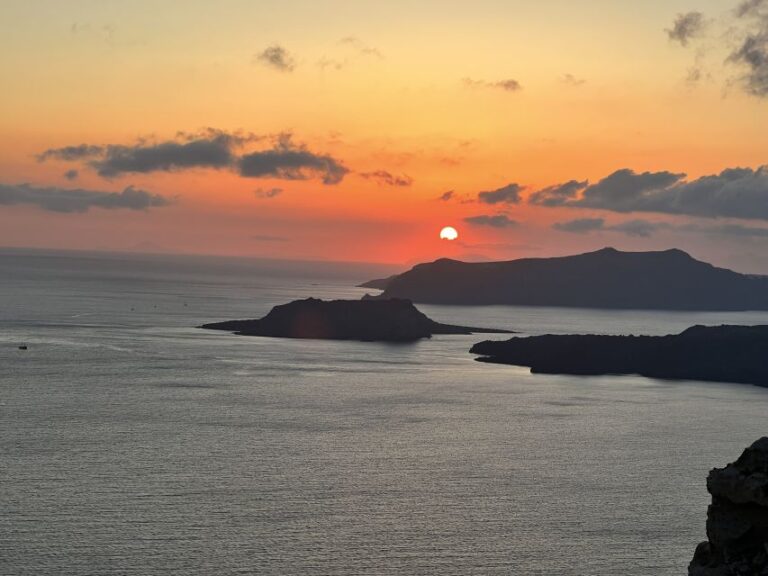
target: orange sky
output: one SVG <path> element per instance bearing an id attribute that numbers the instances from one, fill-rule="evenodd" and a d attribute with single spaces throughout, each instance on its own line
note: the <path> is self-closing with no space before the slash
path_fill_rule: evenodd
<path id="1" fill-rule="evenodd" d="M 531 192 L 569 180 L 599 181 L 617 170 L 686 173 L 689 181 L 736 167 L 758 168 L 766 163 L 768 98 L 745 90 L 744 67 L 724 61 L 761 20 L 735 18 L 736 2 L 624 1 L 446 1 L 373 3 L 340 1 L 110 3 L 41 1 L 0 4 L 0 72 L 5 80 L 0 123 L 0 245 L 249 255 L 270 257 L 410 263 L 440 257 L 495 259 L 568 253 L 610 245 L 630 249 L 683 248 L 700 257 L 743 270 L 768 272 L 764 219 L 709 215 L 536 206 L 525 201 Z M 315 158 L 331 158 L 349 171 L 338 184 L 324 185 L 320 173 L 304 169 L 299 180 L 274 173 L 246 178 L 234 167 L 177 166 L 99 176 L 95 158 L 37 160 L 42 151 L 83 144 L 143 148 L 184 141 L 179 132 L 195 133 L 206 127 L 261 136 L 233 150 L 233 158 L 274 148 L 276 133 L 292 133 L 293 150 L 305 150 Z M 85 211 L 60 212 L 41 201 L 36 189 L 67 195 L 74 189 L 98 193 L 119 192 L 129 186 L 166 198 L 168 206 L 106 209 L 97 201 Z M 667 35 L 677 16 L 694 9 L 705 14 L 705 24 L 682 43 Z M 478 192 L 500 189 L 513 182 L 522 186 L 519 201 L 491 205 L 478 200 Z M 601 228 L 579 233 L 553 229 L 554 224 L 589 218 L 603 220 Z M 505 227 L 471 224 L 464 218 L 503 215 L 516 223 Z M 627 234 L 621 224 L 638 218 L 654 224 L 653 234 Z M 443 225 L 454 225 L 461 233 L 457 243 L 437 239 Z M 369 174 L 386 172 L 409 185 L 393 185 Z M 269 47 L 281 49 L 276 61 L 263 56 Z M 437 200 L 446 191 L 455 192 L 449 201 Z M 720 32 L 735 29 L 730 41 Z"/>

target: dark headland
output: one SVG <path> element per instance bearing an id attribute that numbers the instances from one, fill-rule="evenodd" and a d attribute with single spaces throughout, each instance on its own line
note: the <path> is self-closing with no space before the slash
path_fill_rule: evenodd
<path id="1" fill-rule="evenodd" d="M 203 325 L 202 328 L 228 331 L 242 335 L 293 338 L 402 342 L 412 341 L 438 334 L 509 333 L 510 331 L 448 325 L 435 322 L 422 313 L 409 301 L 400 299 L 380 300 L 340 300 L 326 301 L 310 298 L 274 307 L 266 316 L 260 319 L 228 321 Z"/>
<path id="2" fill-rule="evenodd" d="M 706 530 L 708 540 L 697 547 L 688 571 L 690 576 L 712 576 L 749 575 L 760 576 L 768 574 L 768 437 L 763 437 L 747 448 L 737 460 L 724 468 L 711 470 L 707 479 L 707 488 L 713 499 L 707 513 Z"/>
<path id="3" fill-rule="evenodd" d="M 480 361 L 526 366 L 536 373 L 579 375 L 635 374 L 652 378 L 697 380 L 742 383 L 768 387 L 768 326 L 734 326 L 725 325 L 713 327 L 694 326 L 677 335 L 657 336 L 554 335 L 514 338 L 504 341 L 484 341 L 473 346 L 470 351 L 481 356 Z"/>
<path id="4" fill-rule="evenodd" d="M 732 310 L 768 310 L 768 278 L 742 274 L 698 261 L 683 251 L 675 249 L 657 252 L 622 252 L 609 247 L 598 251 L 574 256 L 550 258 L 532 258 L 498 262 L 470 263 L 447 259 L 421 264 L 400 275 L 367 283 L 362 286 L 384 289 L 379 298 L 405 298 L 417 303 L 464 305 L 503 305 L 633 309 L 725 311 Z"/>

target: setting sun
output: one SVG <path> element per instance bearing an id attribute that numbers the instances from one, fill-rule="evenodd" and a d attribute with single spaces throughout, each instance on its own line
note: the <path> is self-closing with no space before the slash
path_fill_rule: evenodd
<path id="1" fill-rule="evenodd" d="M 455 228 L 450 226 L 447 226 L 441 229 L 440 235 L 440 239 L 452 241 L 458 239 L 458 232 Z"/>

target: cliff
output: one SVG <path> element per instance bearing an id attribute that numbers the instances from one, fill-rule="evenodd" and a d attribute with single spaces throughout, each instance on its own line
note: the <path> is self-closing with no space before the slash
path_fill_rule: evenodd
<path id="1" fill-rule="evenodd" d="M 707 513 L 707 542 L 700 543 L 689 566 L 689 576 L 729 576 L 733 575 L 756 576 L 768 574 L 768 437 L 763 437 L 747 448 L 737 461 L 721 469 L 712 469 L 707 480 L 707 488 L 713 499 Z"/>

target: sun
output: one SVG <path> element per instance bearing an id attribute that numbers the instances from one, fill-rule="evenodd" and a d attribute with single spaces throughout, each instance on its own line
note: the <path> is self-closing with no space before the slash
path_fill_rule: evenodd
<path id="1" fill-rule="evenodd" d="M 459 235 L 457 230 L 454 227 L 448 226 L 443 227 L 440 233 L 440 239 L 452 241 L 457 239 Z"/>

